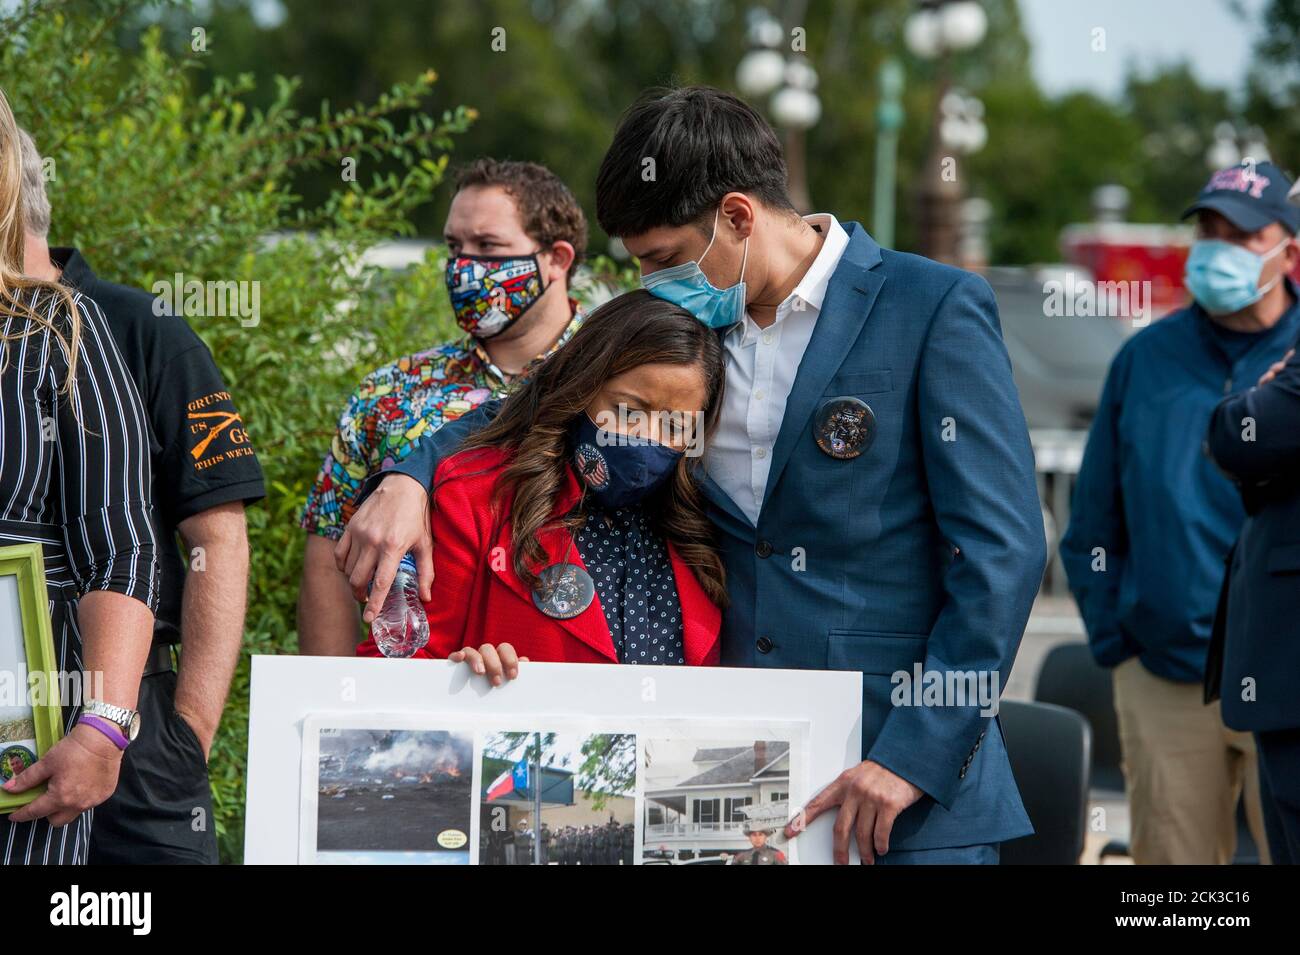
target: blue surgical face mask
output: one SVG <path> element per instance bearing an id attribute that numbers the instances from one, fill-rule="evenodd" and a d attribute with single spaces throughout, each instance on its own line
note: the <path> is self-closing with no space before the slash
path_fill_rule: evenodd
<path id="1" fill-rule="evenodd" d="M 589 497 L 608 508 L 622 507 L 639 502 L 666 483 L 675 470 L 683 452 L 648 439 L 635 437 L 600 429 L 585 412 L 576 417 L 570 430 L 570 438 L 574 468 Z"/>
<path id="2" fill-rule="evenodd" d="M 641 278 L 643 287 L 654 295 L 689 311 L 702 323 L 711 328 L 726 328 L 742 320 L 745 314 L 746 288 L 744 277 L 748 248 L 748 236 L 745 240 L 740 280 L 726 289 L 719 289 L 709 282 L 699 266 L 716 240 L 719 207 L 715 215 L 713 234 L 705 251 L 697 260 L 657 271 Z"/>
<path id="3" fill-rule="evenodd" d="M 1239 245 L 1222 240 L 1204 239 L 1194 242 L 1185 266 L 1184 284 L 1200 306 L 1212 315 L 1222 315 L 1234 313 L 1252 305 L 1282 280 L 1283 274 L 1279 275 L 1262 288 L 1258 285 L 1264 264 L 1282 250 L 1292 240 L 1288 237 L 1264 255 L 1256 254 Z"/>

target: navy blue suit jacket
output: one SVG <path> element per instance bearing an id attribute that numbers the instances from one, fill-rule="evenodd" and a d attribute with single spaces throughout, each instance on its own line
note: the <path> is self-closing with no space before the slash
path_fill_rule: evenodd
<path id="1" fill-rule="evenodd" d="M 723 665 L 858 671 L 864 680 L 862 753 L 921 788 L 927 794 L 896 821 L 890 847 L 907 850 L 999 842 L 1031 833 L 997 724 L 969 692 L 966 705 L 896 706 L 892 675 L 920 666 L 946 682 L 969 679 L 1004 686 L 1043 574 L 1046 552 L 1033 457 L 991 289 L 981 277 L 924 258 L 881 249 L 859 224 L 846 223 L 850 240 L 832 279 L 786 406 L 757 528 L 706 474 L 701 481 L 719 537 L 732 602 L 723 618 Z M 830 397 L 855 396 L 872 407 L 878 427 L 874 442 L 858 458 L 838 461 L 819 450 L 814 434 L 816 409 Z M 425 439 L 394 469 L 429 484 L 437 464 L 484 415 L 472 413 Z"/>
<path id="2" fill-rule="evenodd" d="M 1248 515 L 1230 561 L 1215 640 L 1222 639 L 1222 712 L 1225 723 L 1234 729 L 1257 731 L 1300 728 L 1300 357 L 1293 356 L 1273 381 L 1223 401 L 1214 412 L 1207 437 L 1207 449 L 1219 466 L 1239 484 Z"/>

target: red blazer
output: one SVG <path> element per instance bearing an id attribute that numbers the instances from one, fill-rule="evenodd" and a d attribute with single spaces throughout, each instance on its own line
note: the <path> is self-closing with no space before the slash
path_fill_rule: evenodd
<path id="1" fill-rule="evenodd" d="M 569 620 L 552 619 L 535 607 L 530 591 L 514 571 L 509 521 L 498 530 L 492 498 L 496 480 L 508 459 L 507 452 L 495 448 L 464 451 L 444 460 L 435 474 L 432 515 L 434 578 L 432 601 L 425 606 L 430 628 L 430 643 L 416 657 L 443 658 L 461 647 L 509 642 L 520 655 L 539 662 L 618 663 L 617 656 L 598 595 L 587 609 Z M 672 543 L 667 544 L 682 612 L 684 653 L 687 665 L 718 665 L 721 611 L 709 598 Z M 546 556 L 543 567 L 563 560 L 584 566 L 570 532 L 560 526 L 543 530 L 540 539 Z M 554 519 L 568 513 L 581 496 L 576 477 L 570 468 L 551 515 Z M 359 656 L 380 655 L 371 638 L 358 647 Z M 511 499 L 502 498 L 499 513 L 508 514 Z"/>

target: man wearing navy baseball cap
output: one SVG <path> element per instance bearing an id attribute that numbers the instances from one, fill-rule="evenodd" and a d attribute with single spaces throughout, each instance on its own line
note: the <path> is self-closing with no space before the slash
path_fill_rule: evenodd
<path id="1" fill-rule="evenodd" d="M 1246 163 L 1216 172 L 1182 218 L 1197 215 L 1198 240 L 1193 246 L 1186 265 L 1185 284 L 1199 305 L 1213 316 L 1227 319 L 1226 326 L 1241 331 L 1260 330 L 1270 317 L 1280 316 L 1295 299 L 1283 280 L 1300 255 L 1294 240 L 1300 229 L 1300 207 L 1286 201 L 1293 184 L 1272 162 Z"/>
<path id="2" fill-rule="evenodd" d="M 1224 400 L 1214 413 L 1206 439 L 1207 449 L 1221 469 L 1237 483 L 1248 515 L 1231 557 L 1215 623 L 1215 633 L 1207 667 L 1207 700 L 1222 690 L 1222 717 L 1227 726 L 1254 732 L 1264 790 L 1265 819 L 1274 863 L 1300 864 L 1300 643 L 1293 623 L 1300 615 L 1300 426 L 1300 363 L 1293 345 L 1285 360 L 1272 366 L 1256 387 Z M 1300 213 L 1300 190 L 1292 186 L 1288 221 L 1279 218 L 1272 226 L 1285 225 L 1293 236 Z M 1295 298 L 1283 279 L 1275 288 Z M 1295 242 L 1289 242 L 1287 256 L 1294 255 Z"/>
<path id="3" fill-rule="evenodd" d="M 1091 430 L 1076 488 L 1071 521 L 1060 551 L 1097 661 L 1112 671 L 1131 815 L 1130 850 L 1136 863 L 1227 863 L 1235 856 L 1237 803 L 1244 796 L 1248 820 L 1262 859 L 1267 861 L 1256 742 L 1248 730 L 1205 703 L 1202 686 L 1225 561 L 1247 515 L 1234 484 L 1202 452 L 1202 437 L 1221 398 L 1248 390 L 1290 349 L 1300 331 L 1296 286 L 1286 276 L 1300 261 L 1296 238 L 1300 209 L 1286 201 L 1292 183 L 1273 163 L 1248 163 L 1215 172 L 1183 217 L 1196 216 L 1196 238 L 1186 265 L 1185 284 L 1194 302 L 1133 335 L 1113 361 Z"/>

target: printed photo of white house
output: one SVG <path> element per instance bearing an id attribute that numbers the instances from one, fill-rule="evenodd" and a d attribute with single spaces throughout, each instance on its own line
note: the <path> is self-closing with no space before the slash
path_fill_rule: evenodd
<path id="1" fill-rule="evenodd" d="M 742 740 L 659 738 L 646 738 L 644 746 L 644 807 L 641 864 L 727 864 L 756 845 L 750 831 L 760 828 L 770 832 L 769 838 L 780 840 L 780 825 L 772 820 L 789 818 L 791 765 L 791 743 L 783 740 Z"/>

